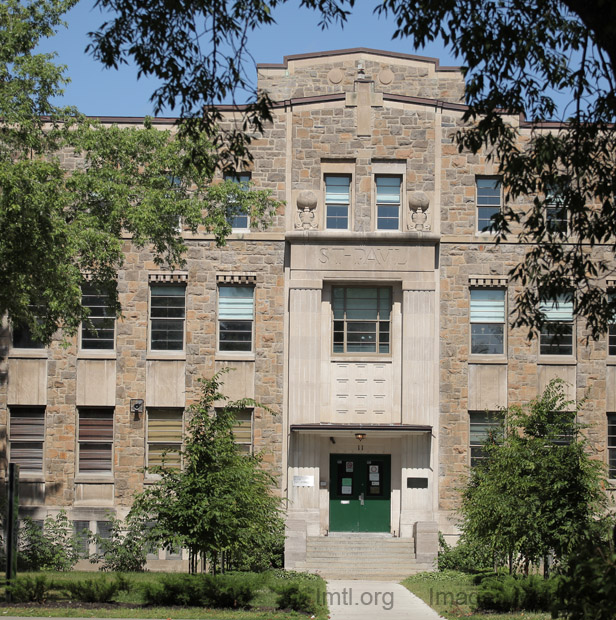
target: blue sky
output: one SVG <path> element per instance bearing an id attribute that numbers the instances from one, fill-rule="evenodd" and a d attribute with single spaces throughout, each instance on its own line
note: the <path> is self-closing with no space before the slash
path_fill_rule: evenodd
<path id="1" fill-rule="evenodd" d="M 44 43 L 40 49 L 58 52 L 57 63 L 67 65 L 66 75 L 72 79 L 61 103 L 75 106 L 84 114 L 105 116 L 142 116 L 153 113 L 149 98 L 156 86 L 155 80 L 138 79 L 135 67 L 124 67 L 119 70 L 107 70 L 84 51 L 89 41 L 87 33 L 96 29 L 106 18 L 98 9 L 93 9 L 91 0 L 82 0 L 67 15 L 68 28 L 60 30 L 57 35 Z M 333 26 L 324 31 L 320 30 L 315 12 L 299 9 L 293 1 L 280 7 L 273 13 L 278 25 L 266 27 L 250 35 L 249 49 L 256 62 L 271 63 L 282 62 L 285 55 L 355 47 L 364 47 L 437 57 L 443 65 L 456 65 L 460 63 L 441 45 L 435 44 L 417 51 L 410 40 L 391 40 L 395 24 L 372 15 L 372 2 L 361 0 L 344 28 Z"/>

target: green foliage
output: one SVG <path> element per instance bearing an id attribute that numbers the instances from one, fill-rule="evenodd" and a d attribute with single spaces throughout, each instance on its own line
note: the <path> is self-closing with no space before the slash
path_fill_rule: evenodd
<path id="1" fill-rule="evenodd" d="M 147 544 L 147 529 L 143 522 L 129 518 L 123 521 L 110 514 L 107 518 L 110 527 L 109 538 L 104 538 L 97 534 L 92 537 L 96 543 L 97 551 L 89 560 L 93 563 L 99 563 L 101 571 L 134 572 L 143 571 L 146 562 Z"/>
<path id="2" fill-rule="evenodd" d="M 314 599 L 314 592 L 309 590 L 306 585 L 300 582 L 291 582 L 281 586 L 278 591 L 279 595 L 277 602 L 278 609 L 290 609 L 309 614 L 317 614 L 317 605 Z"/>
<path id="3" fill-rule="evenodd" d="M 49 592 L 55 585 L 44 575 L 38 575 L 34 576 L 29 576 L 19 577 L 11 582 L 6 589 L 13 602 L 35 602 L 41 604 L 47 600 Z"/>
<path id="4" fill-rule="evenodd" d="M 438 571 L 454 570 L 469 573 L 473 573 L 480 570 L 491 569 L 493 566 L 493 556 L 487 548 L 476 541 L 472 542 L 466 542 L 462 537 L 454 547 L 448 544 L 440 531 L 439 534 Z"/>
<path id="5" fill-rule="evenodd" d="M 469 544 L 488 549 L 498 562 L 508 561 L 511 570 L 537 562 L 551 555 L 558 561 L 566 557 L 606 508 L 607 499 L 602 487 L 603 465 L 590 457 L 588 445 L 572 414 L 577 406 L 565 400 L 562 381 L 552 381 L 541 396 L 531 403 L 527 412 L 518 408 L 509 408 L 506 421 L 507 429 L 503 444 L 486 444 L 487 460 L 471 470 L 469 482 L 464 490 L 461 510 L 463 538 Z"/>
<path id="6" fill-rule="evenodd" d="M 145 603 L 150 605 L 163 606 L 171 605 L 194 606 L 200 606 L 203 597 L 202 586 L 202 579 L 200 575 L 173 574 L 166 574 L 161 576 L 159 580 L 155 582 L 150 582 L 143 585 L 142 590 Z"/>
<path id="7" fill-rule="evenodd" d="M 0 8 L 0 229 L 3 233 L 0 242 L 0 313 L 7 314 L 14 326 L 28 326 L 35 339 L 47 344 L 60 326 L 69 337 L 89 315 L 80 300 L 84 273 L 90 274 L 94 285 L 108 295 L 115 313 L 121 313 L 116 287 L 117 271 L 122 267 L 127 234 L 137 248 L 149 248 L 156 263 L 172 266 L 183 266 L 186 247 L 178 228 L 212 233 L 220 245 L 230 231 L 226 218 L 230 205 L 251 215 L 254 224 L 265 224 L 278 204 L 270 198 L 270 193 L 223 184 L 213 187 L 210 183 L 218 162 L 210 141 L 200 132 L 185 136 L 156 128 L 147 118 L 142 125 L 125 128 L 106 126 L 79 115 L 74 109 L 54 107 L 51 99 L 61 93 L 64 68 L 53 65 L 53 55 L 32 53 L 38 42 L 62 25 L 61 16 L 76 0 L 7 0 Z M 69 175 L 58 154 L 62 151 L 81 158 Z"/>
<path id="8" fill-rule="evenodd" d="M 63 571 L 70 570 L 79 558 L 79 541 L 74 538 L 72 525 L 63 509 L 56 517 L 49 516 L 45 519 L 43 529 L 28 517 L 24 519 L 19 531 L 18 563 L 21 570 L 46 570 Z"/>
<path id="9" fill-rule="evenodd" d="M 271 548 L 272 542 L 280 540 L 284 528 L 280 498 L 274 495 L 275 480 L 261 468 L 261 456 L 241 454 L 234 441 L 232 429 L 237 413 L 249 406 L 258 406 L 252 401 L 242 400 L 214 410 L 214 403 L 226 400 L 220 392 L 220 373 L 211 379 L 202 381 L 202 395 L 200 401 L 190 408 L 187 437 L 182 455 L 183 470 L 162 467 L 155 470 L 161 478 L 136 497 L 131 512 L 132 517 L 154 524 L 147 534 L 154 543 L 170 548 L 180 546 L 190 550 L 193 561 L 191 567 L 194 573 L 197 558 L 209 556 L 215 565 L 222 552 L 233 558 L 255 553 L 255 550 Z"/>
<path id="10" fill-rule="evenodd" d="M 559 579 L 556 599 L 558 603 L 556 608 L 560 615 L 573 620 L 615 620 L 616 610 L 614 604 L 616 600 L 616 555 L 614 538 L 610 541 L 591 532 L 569 555 L 567 564 Z"/>
<path id="11" fill-rule="evenodd" d="M 545 579 L 537 575 L 519 576 L 501 575 L 486 578 L 482 580 L 478 593 L 478 605 L 479 609 L 506 613 L 519 610 L 534 611 L 550 611 L 553 605 L 557 582 L 557 578 Z"/>
<path id="12" fill-rule="evenodd" d="M 93 578 L 76 581 L 65 582 L 64 587 L 70 594 L 73 599 L 83 602 L 96 603 L 109 603 L 121 591 L 130 591 L 131 586 L 129 581 L 123 575 L 117 575 L 112 579 L 105 576 L 98 576 Z"/>

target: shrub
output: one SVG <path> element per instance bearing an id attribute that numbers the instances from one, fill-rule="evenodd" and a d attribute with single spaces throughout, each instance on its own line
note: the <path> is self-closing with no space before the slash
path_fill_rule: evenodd
<path id="1" fill-rule="evenodd" d="M 79 557 L 79 542 L 74 538 L 72 525 L 63 509 L 56 517 L 47 517 L 42 528 L 28 517 L 24 519 L 19 531 L 18 564 L 21 570 L 48 570 L 63 571 L 70 570 Z"/>
<path id="2" fill-rule="evenodd" d="M 506 613 L 519 610 L 534 611 L 548 611 L 552 608 L 557 581 L 556 578 L 544 579 L 537 575 L 521 576 L 501 575 L 484 578 L 481 582 L 478 594 L 478 605 L 479 609 Z"/>
<path id="3" fill-rule="evenodd" d="M 163 575 L 156 581 L 144 584 L 142 590 L 145 603 L 158 606 L 178 605 L 187 606 L 201 606 L 203 598 L 203 576 L 197 575 L 191 575 L 180 574 L 176 575 Z"/>
<path id="4" fill-rule="evenodd" d="M 126 572 L 138 572 L 143 571 L 146 560 L 146 555 L 148 546 L 147 537 L 147 529 L 142 522 L 134 519 L 128 519 L 124 522 L 109 514 L 110 533 L 109 537 L 104 538 L 97 534 L 92 537 L 97 546 L 97 553 L 90 558 L 91 563 L 100 563 L 99 569 L 103 571 Z"/>
<path id="5" fill-rule="evenodd" d="M 439 532 L 439 540 L 438 567 L 439 571 L 450 570 L 455 570 L 469 573 L 473 573 L 479 570 L 487 570 L 492 568 L 493 564 L 492 554 L 483 546 L 465 541 L 462 538 L 455 547 L 450 546 L 445 540 L 441 532 Z"/>
<path id="6" fill-rule="evenodd" d="M 33 577 L 31 576 L 20 577 L 13 581 L 6 587 L 7 593 L 11 595 L 11 600 L 15 602 L 28 602 L 45 603 L 49 592 L 53 587 L 53 583 L 49 581 L 45 575 L 38 575 Z"/>
<path id="7" fill-rule="evenodd" d="M 243 579 L 241 575 L 230 576 L 224 575 L 215 576 L 205 575 L 203 586 L 203 604 L 217 608 L 236 608 L 247 607 L 255 596 L 256 592 L 251 579 Z"/>
<path id="8" fill-rule="evenodd" d="M 277 606 L 281 609 L 289 609 L 310 614 L 317 614 L 317 605 L 314 599 L 314 594 L 307 589 L 304 585 L 299 582 L 292 582 L 287 584 L 283 584 L 278 590 L 279 596 L 277 599 Z"/>
<path id="9" fill-rule="evenodd" d="M 100 576 L 90 579 L 86 579 L 72 582 L 68 582 L 63 586 L 71 595 L 75 599 L 82 602 L 103 603 L 109 603 L 119 591 L 130 591 L 130 584 L 128 580 L 121 575 L 117 575 L 113 580 Z"/>

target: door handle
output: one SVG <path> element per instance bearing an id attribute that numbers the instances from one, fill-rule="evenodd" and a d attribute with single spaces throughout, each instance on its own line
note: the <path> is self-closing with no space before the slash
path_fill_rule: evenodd
<path id="1" fill-rule="evenodd" d="M 364 506 L 364 493 L 361 493 L 359 496 L 360 505 L 363 506 Z"/>

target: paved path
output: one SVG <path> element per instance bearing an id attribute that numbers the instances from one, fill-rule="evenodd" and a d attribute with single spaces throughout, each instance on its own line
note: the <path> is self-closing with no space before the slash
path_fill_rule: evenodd
<path id="1" fill-rule="evenodd" d="M 403 586 L 394 582 L 366 581 L 354 580 L 328 580 L 327 585 L 328 600 L 331 620 L 374 620 L 375 618 L 387 620 L 443 620 L 438 614 L 420 599 L 411 593 Z"/>

